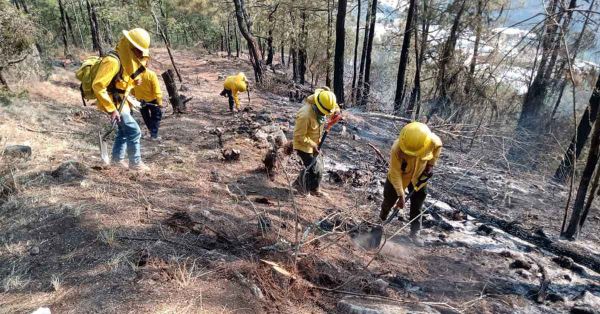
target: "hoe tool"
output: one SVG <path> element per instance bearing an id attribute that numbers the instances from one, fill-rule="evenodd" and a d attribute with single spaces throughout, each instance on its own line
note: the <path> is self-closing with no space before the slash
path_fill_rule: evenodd
<path id="1" fill-rule="evenodd" d="M 362 241 L 367 249 L 373 249 L 380 247 L 384 232 L 384 227 L 392 221 L 398 214 L 401 208 L 397 207 L 394 207 L 393 211 L 385 221 L 380 225 L 375 226 L 363 237 L 361 237 Z M 417 183 L 417 186 L 411 191 L 405 195 L 405 200 L 408 200 L 415 192 L 420 190 L 424 187 L 427 182 L 431 177 L 431 174 L 422 174 Z"/>

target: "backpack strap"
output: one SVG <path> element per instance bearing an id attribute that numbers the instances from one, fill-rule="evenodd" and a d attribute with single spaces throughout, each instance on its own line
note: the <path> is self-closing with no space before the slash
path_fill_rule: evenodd
<path id="1" fill-rule="evenodd" d="M 119 96 L 119 92 L 123 92 L 116 88 L 116 81 L 120 78 L 122 77 L 122 70 L 120 58 L 118 54 L 115 50 L 112 50 L 108 52 L 102 57 L 111 57 L 117 60 L 119 65 L 119 70 L 117 74 L 113 77 L 107 88 L 107 90 L 111 95 L 114 101 L 120 101 Z"/>

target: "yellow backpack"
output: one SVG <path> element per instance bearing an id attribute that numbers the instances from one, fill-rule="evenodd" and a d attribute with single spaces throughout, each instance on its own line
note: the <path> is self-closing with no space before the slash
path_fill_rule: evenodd
<path id="1" fill-rule="evenodd" d="M 100 65 L 104 57 L 112 57 L 118 60 L 120 69 L 120 60 L 118 54 L 114 51 L 110 51 L 105 55 L 101 57 L 95 56 L 91 56 L 84 60 L 82 64 L 76 72 L 76 78 L 81 82 L 80 89 L 83 105 L 86 106 L 86 100 L 92 100 L 96 99 L 92 86 Z M 121 72 L 119 69 L 119 73 L 115 76 L 118 77 Z M 114 84 L 114 78 L 112 84 L 110 85 Z"/>

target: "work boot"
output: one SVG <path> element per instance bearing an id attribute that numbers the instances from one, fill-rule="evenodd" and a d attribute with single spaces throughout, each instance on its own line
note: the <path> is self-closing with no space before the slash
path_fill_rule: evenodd
<path id="1" fill-rule="evenodd" d="M 318 197 L 327 197 L 329 196 L 328 193 L 324 192 L 319 188 L 318 188 L 311 191 L 310 192 L 311 195 Z"/>
<path id="2" fill-rule="evenodd" d="M 145 172 L 150 170 L 150 166 L 149 168 L 145 163 L 141 162 L 138 163 L 133 165 L 132 164 L 129 168 L 132 170 L 140 172 Z"/>
<path id="3" fill-rule="evenodd" d="M 125 160 L 121 160 L 117 161 L 118 160 L 112 160 L 110 164 L 111 167 L 126 169 L 128 169 L 128 165 L 126 161 Z"/>
<path id="4" fill-rule="evenodd" d="M 414 232 L 411 232 L 409 237 L 410 237 L 411 242 L 417 247 L 422 247 L 424 246 L 424 242 L 421 238 L 418 231 Z"/>

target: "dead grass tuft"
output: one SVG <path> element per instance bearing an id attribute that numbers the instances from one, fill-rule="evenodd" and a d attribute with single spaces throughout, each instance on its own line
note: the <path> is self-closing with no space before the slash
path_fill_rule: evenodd
<path id="1" fill-rule="evenodd" d="M 177 256 L 172 256 L 169 261 L 169 268 L 168 272 L 171 278 L 173 278 L 180 288 L 187 288 L 195 282 L 201 277 L 207 274 L 212 272 L 200 268 L 197 263 L 197 259 L 193 259 L 188 257 L 184 258 Z"/>
<path id="2" fill-rule="evenodd" d="M 100 231 L 98 238 L 101 242 L 109 246 L 110 247 L 116 247 L 118 243 L 116 231 L 112 229 L 107 229 L 109 230 L 104 230 Z"/>
<path id="3" fill-rule="evenodd" d="M 13 262 L 10 272 L 2 281 L 2 285 L 5 292 L 16 291 L 24 289 L 28 285 L 30 281 L 27 275 L 28 271 L 26 267 L 22 265 L 17 264 L 17 262 Z"/>
<path id="4" fill-rule="evenodd" d="M 51 277 L 51 279 L 50 283 L 52 287 L 55 292 L 59 292 L 61 290 L 62 286 L 62 281 L 59 275 L 55 274 L 54 273 Z"/>
<path id="5" fill-rule="evenodd" d="M 19 191 L 19 186 L 15 176 L 15 170 L 11 167 L 3 167 L 4 169 L 0 168 L 0 201 L 6 201 L 9 196 L 15 194 Z"/>

